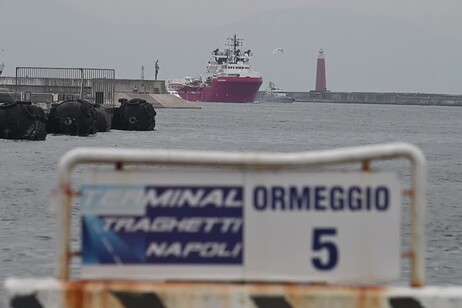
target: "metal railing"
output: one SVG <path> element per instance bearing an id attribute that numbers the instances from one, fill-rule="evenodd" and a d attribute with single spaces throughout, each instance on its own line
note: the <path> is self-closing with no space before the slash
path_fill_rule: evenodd
<path id="1" fill-rule="evenodd" d="M 25 91 L 34 91 L 40 93 L 57 93 L 61 95 L 62 100 L 70 98 L 74 99 L 79 98 L 95 101 L 101 96 L 104 104 L 113 104 L 114 92 L 114 86 L 112 82 L 115 78 L 115 69 L 81 68 L 64 68 L 42 67 L 16 67 L 16 91 L 18 94 Z M 107 80 L 107 82 L 94 84 L 93 80 Z"/>
<path id="2" fill-rule="evenodd" d="M 116 169 L 120 169 L 125 164 L 139 164 L 185 166 L 202 166 L 228 168 L 252 168 L 265 169 L 335 165 L 351 163 L 361 163 L 363 172 L 369 172 L 369 162 L 376 161 L 398 159 L 405 159 L 411 162 L 412 177 L 411 188 L 402 192 L 411 198 L 411 238 L 410 251 L 403 256 L 410 258 L 411 268 L 410 286 L 421 287 L 425 285 L 425 223 L 426 201 L 425 189 L 426 181 L 426 160 L 421 150 L 416 146 L 406 143 L 392 143 L 390 144 L 363 146 L 330 150 L 294 153 L 236 153 L 168 150 L 146 150 L 102 148 L 77 148 L 66 153 L 60 160 L 58 170 L 58 199 L 59 203 L 58 246 L 56 274 L 57 278 L 65 280 L 70 278 L 70 264 L 72 257 L 80 253 L 71 251 L 70 245 L 71 231 L 71 213 L 72 199 L 77 193 L 72 190 L 71 180 L 73 171 L 76 166 L 83 164 L 96 163 L 115 164 Z"/>

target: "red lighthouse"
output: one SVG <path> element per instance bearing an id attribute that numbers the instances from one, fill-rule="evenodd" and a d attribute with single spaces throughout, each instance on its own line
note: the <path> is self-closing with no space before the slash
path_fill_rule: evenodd
<path id="1" fill-rule="evenodd" d="M 320 48 L 317 60 L 317 64 L 316 79 L 315 91 L 322 92 L 323 92 L 327 91 L 326 82 L 326 72 L 325 67 L 324 50 Z"/>

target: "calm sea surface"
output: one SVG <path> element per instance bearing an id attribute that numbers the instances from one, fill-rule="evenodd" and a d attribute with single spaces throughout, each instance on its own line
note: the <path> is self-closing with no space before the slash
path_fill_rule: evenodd
<path id="1" fill-rule="evenodd" d="M 48 136 L 46 141 L 38 142 L 0 141 L 0 281 L 9 276 L 31 277 L 53 275 L 56 238 L 56 216 L 49 208 L 56 180 L 57 161 L 67 151 L 78 146 L 103 147 L 245 151 L 264 151 L 285 152 L 328 149 L 340 147 L 402 141 L 418 145 L 428 158 L 428 202 L 426 271 L 428 283 L 438 285 L 462 284 L 462 108 L 448 107 L 349 105 L 310 103 L 276 104 L 250 104 L 246 105 L 202 103 L 200 110 L 158 109 L 156 131 L 142 132 L 110 131 L 90 137 Z M 408 267 L 403 264 L 403 282 L 408 279 Z M 403 220 L 403 233 L 407 235 L 408 218 Z M 78 211 L 74 210 L 73 222 L 77 224 Z"/>

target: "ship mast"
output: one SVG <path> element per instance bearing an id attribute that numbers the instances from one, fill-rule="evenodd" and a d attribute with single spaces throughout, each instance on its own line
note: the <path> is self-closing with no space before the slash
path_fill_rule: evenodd
<path id="1" fill-rule="evenodd" d="M 236 56 L 236 52 L 238 44 L 237 39 L 236 33 L 235 35 L 234 33 L 233 40 L 233 55 Z"/>
<path id="2" fill-rule="evenodd" d="M 239 51 L 238 47 L 242 46 L 242 39 L 237 38 L 237 35 L 235 34 L 234 33 L 233 37 L 227 39 L 232 42 L 226 45 L 232 47 L 231 63 L 237 63 L 237 59 L 239 58 L 239 54 L 240 50 Z"/>

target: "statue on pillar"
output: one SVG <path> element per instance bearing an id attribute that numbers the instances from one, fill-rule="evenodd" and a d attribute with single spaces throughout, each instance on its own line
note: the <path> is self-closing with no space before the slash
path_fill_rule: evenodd
<path id="1" fill-rule="evenodd" d="M 160 68 L 158 63 L 159 61 L 160 60 L 156 60 L 155 65 L 155 80 L 157 80 L 158 73 Z"/>

